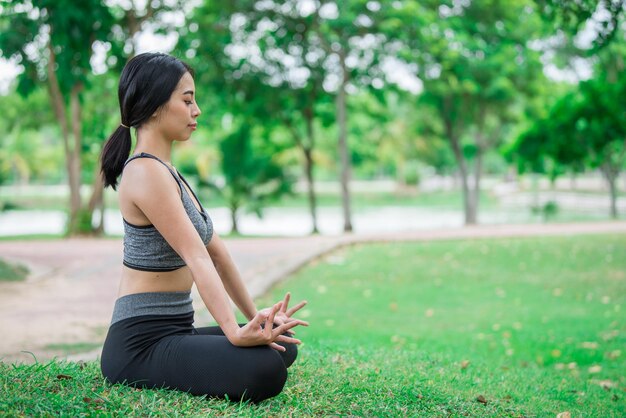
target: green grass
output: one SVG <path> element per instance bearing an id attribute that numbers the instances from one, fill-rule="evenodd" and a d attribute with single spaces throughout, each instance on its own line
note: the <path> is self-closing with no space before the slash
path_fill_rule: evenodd
<path id="1" fill-rule="evenodd" d="M 552 417 L 567 410 L 575 417 L 616 417 L 626 415 L 626 314 L 626 235 L 589 236 L 366 245 L 342 250 L 318 260 L 275 289 L 259 303 L 260 307 L 280 298 L 288 288 L 295 300 L 308 299 L 309 305 L 300 313 L 312 326 L 296 330 L 304 342 L 282 395 L 258 405 L 238 404 L 189 396 L 182 393 L 154 390 L 141 390 L 104 384 L 96 362 L 81 364 L 62 362 L 16 366 L 0 363 L 0 410 L 10 415 L 32 415 L 199 416 L 431 416 Z M 482 395 L 487 404 L 476 401 Z"/>
<path id="2" fill-rule="evenodd" d="M 441 192 L 389 193 L 351 193 L 352 205 L 357 209 L 361 207 L 398 206 L 443 207 L 456 209 L 461 208 L 463 203 L 461 193 L 457 191 L 444 191 Z M 0 202 L 10 206 L 13 210 L 66 210 L 68 198 L 64 196 L 16 196 L 0 198 Z M 308 208 L 308 198 L 306 194 L 297 193 L 268 204 L 272 207 L 283 208 Z M 207 208 L 228 206 L 220 195 L 207 189 L 202 189 L 199 193 L 200 199 Z M 336 207 L 341 206 L 341 195 L 337 193 L 317 193 L 317 204 L 321 207 Z M 488 208 L 497 207 L 497 200 L 488 193 L 482 193 L 481 198 L 481 206 Z M 114 193 L 108 192 L 105 199 L 106 207 L 110 209 L 118 209 L 117 197 Z"/>
<path id="3" fill-rule="evenodd" d="M 45 349 L 50 352 L 54 352 L 58 355 L 63 356 L 71 354 L 82 353 L 98 349 L 102 344 L 95 342 L 83 341 L 85 342 L 65 343 L 59 343 L 49 344 L 45 346 Z"/>
<path id="4" fill-rule="evenodd" d="M 463 195 L 458 191 L 419 192 L 419 191 L 403 193 L 384 192 L 378 193 L 351 193 L 351 204 L 355 210 L 373 207 L 390 206 L 434 208 L 463 209 Z M 283 197 L 279 200 L 267 205 L 275 208 L 309 208 L 308 195 L 298 193 Z M 317 207 L 338 207 L 342 205 L 341 195 L 337 193 L 318 193 L 316 197 Z M 222 207 L 227 206 L 223 199 L 214 192 L 204 191 L 199 195 L 206 207 Z M 481 207 L 490 208 L 497 208 L 497 199 L 485 191 L 481 196 Z"/>
<path id="5" fill-rule="evenodd" d="M 25 266 L 8 263 L 0 258 L 0 282 L 5 281 L 23 281 L 27 277 L 29 270 Z"/>
<path id="6" fill-rule="evenodd" d="M 56 240 L 64 238 L 64 235 L 60 234 L 25 234 L 23 235 L 0 236 L 0 241 L 4 241 L 31 240 L 31 241 L 38 240 Z"/>

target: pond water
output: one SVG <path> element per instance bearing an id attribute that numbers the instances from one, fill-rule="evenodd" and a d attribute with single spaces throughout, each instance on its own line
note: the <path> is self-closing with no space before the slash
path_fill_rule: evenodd
<path id="1" fill-rule="evenodd" d="M 356 233 L 378 233 L 428 229 L 455 228 L 463 226 L 463 213 L 459 210 L 447 210 L 428 208 L 383 206 L 354 211 L 353 216 L 353 228 Z M 259 218 L 254 214 L 242 213 L 239 217 L 239 229 L 242 234 L 251 235 L 301 236 L 309 234 L 312 228 L 312 223 L 308 210 L 301 208 L 269 208 L 264 210 L 263 217 Z M 67 214 L 62 211 L 53 211 L 19 210 L 0 213 L 0 236 L 40 234 L 63 234 Z M 323 207 L 318 210 L 318 226 L 321 234 L 330 235 L 341 234 L 343 229 L 343 215 L 340 207 Z M 533 218 L 528 211 L 481 212 L 479 221 L 486 224 L 532 222 Z M 207 210 L 213 221 L 215 230 L 221 234 L 229 233 L 232 225 L 228 208 L 212 208 Z M 109 235 L 123 235 L 123 224 L 119 210 L 105 210 L 105 232 Z"/>

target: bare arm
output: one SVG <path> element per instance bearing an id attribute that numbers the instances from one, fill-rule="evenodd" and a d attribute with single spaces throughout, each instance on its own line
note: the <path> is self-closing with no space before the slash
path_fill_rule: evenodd
<path id="1" fill-rule="evenodd" d="M 233 301 L 249 321 L 258 313 L 256 307 L 242 280 L 241 276 L 220 236 L 214 233 L 210 243 L 206 246 L 210 256 L 213 261 L 221 279 L 225 289 Z"/>
<path id="2" fill-rule="evenodd" d="M 126 181 L 132 202 L 151 222 L 174 250 L 178 253 L 188 266 L 201 297 L 211 314 L 232 344 L 242 346 L 262 345 L 267 344 L 279 349 L 274 341 L 287 341 L 281 334 L 299 323 L 290 323 L 272 330 L 264 331 L 261 327 L 270 316 L 273 321 L 274 314 L 280 310 L 280 304 L 275 305 L 270 312 L 257 313 L 247 325 L 240 329 L 230 305 L 225 287 L 209 254 L 186 212 L 181 201 L 177 184 L 168 171 L 157 162 L 152 160 L 141 160 L 127 166 L 125 170 Z M 287 342 L 299 342 L 293 339 Z"/>

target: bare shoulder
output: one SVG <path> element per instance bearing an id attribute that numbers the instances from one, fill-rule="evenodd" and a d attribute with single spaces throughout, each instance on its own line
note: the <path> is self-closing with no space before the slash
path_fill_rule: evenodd
<path id="1" fill-rule="evenodd" d="M 119 191 L 120 199 L 133 202 L 149 200 L 157 200 L 173 193 L 175 197 L 180 195 L 179 187 L 169 170 L 160 162 L 150 158 L 137 158 L 128 163 L 123 172 L 120 182 Z"/>

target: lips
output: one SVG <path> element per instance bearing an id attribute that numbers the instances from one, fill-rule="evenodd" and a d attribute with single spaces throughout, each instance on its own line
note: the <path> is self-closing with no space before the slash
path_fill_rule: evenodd
<path id="1" fill-rule="evenodd" d="M 197 123 L 193 123 L 188 125 L 191 129 L 196 130 L 197 128 Z"/>

